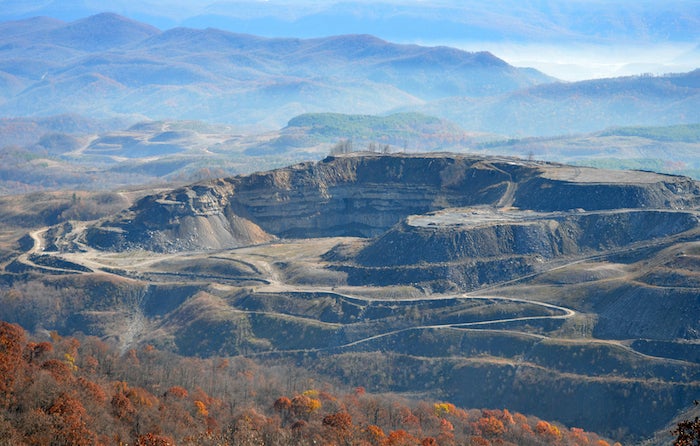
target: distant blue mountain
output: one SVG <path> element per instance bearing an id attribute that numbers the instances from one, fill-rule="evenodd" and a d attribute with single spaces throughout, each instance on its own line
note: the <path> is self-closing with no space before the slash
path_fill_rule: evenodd
<path id="1" fill-rule="evenodd" d="M 14 21 L 8 21 L 0 23 L 0 41 L 7 41 L 16 38 L 20 36 L 40 32 L 46 32 L 66 25 L 64 21 L 47 17 L 35 17 L 30 19 Z"/>
<path id="2" fill-rule="evenodd" d="M 104 13 L 68 23 L 33 19 L 27 19 L 27 32 L 18 35 L 22 22 L 0 24 L 0 32 L 5 32 L 5 44 L 0 47 L 0 79 L 9 90 L 0 109 L 5 116 L 42 115 L 73 112 L 107 117 L 128 114 L 160 118 L 204 119 L 249 124 L 270 120 L 276 127 L 302 112 L 327 111 L 351 113 L 378 113 L 392 108 L 453 96 L 481 97 L 509 92 L 553 80 L 538 71 L 513 67 L 488 52 L 472 53 L 450 48 L 395 44 L 367 35 L 351 35 L 312 39 L 274 39 L 210 29 L 175 28 L 164 32 L 153 27 L 115 14 Z"/>
<path id="3" fill-rule="evenodd" d="M 343 34 L 370 34 L 394 41 L 471 41 L 547 42 L 624 42 L 629 43 L 669 41 L 700 41 L 699 13 L 697 2 L 688 0 L 644 1 L 537 0 L 524 2 L 515 0 L 478 0 L 377 2 L 359 1 L 296 1 L 274 0 L 254 2 L 228 1 L 183 2 L 176 0 L 154 0 L 147 2 L 135 2 L 128 0 L 113 0 L 105 4 L 80 0 L 55 0 L 51 1 L 6 1 L 0 14 L 0 20 L 14 20 L 43 15 L 70 21 L 110 9 L 163 29 L 179 26 L 202 28 L 212 27 L 237 32 L 276 37 L 321 37 Z"/>
<path id="4" fill-rule="evenodd" d="M 548 136 L 591 132 L 615 126 L 646 126 L 700 123 L 700 69 L 688 73 L 659 76 L 636 76 L 594 80 L 571 83 L 554 83 L 535 86 L 482 101 L 456 97 L 432 102 L 427 104 L 398 109 L 402 111 L 417 111 L 451 120 L 469 129 L 478 129 L 487 132 L 519 136 L 531 135 Z"/>
<path id="5" fill-rule="evenodd" d="M 263 37 L 214 29 L 175 28 L 165 31 L 109 12 L 70 22 L 41 18 L 0 23 L 0 117 L 43 116 L 70 113 L 82 114 L 95 118 L 130 117 L 158 119 L 192 119 L 276 128 L 284 126 L 291 117 L 304 113 L 326 112 L 356 114 L 381 114 L 399 111 L 418 112 L 451 120 L 468 130 L 522 136 L 596 131 L 609 126 L 700 123 L 700 91 L 697 72 L 663 77 L 642 76 L 563 84 L 534 69 L 513 67 L 489 52 L 468 52 L 448 47 L 393 43 L 367 34 L 342 35 L 311 39 Z"/>
<path id="6" fill-rule="evenodd" d="M 43 38 L 50 42 L 75 49 L 93 52 L 106 50 L 141 41 L 147 38 L 160 33 L 158 29 L 149 25 L 131 20 L 116 14 L 108 13 L 102 13 L 70 23 L 60 27 L 54 27 L 44 33 L 39 32 L 33 36 Z"/>

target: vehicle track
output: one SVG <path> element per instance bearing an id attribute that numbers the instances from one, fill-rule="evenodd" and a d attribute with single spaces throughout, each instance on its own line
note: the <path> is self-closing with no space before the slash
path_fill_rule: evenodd
<path id="1" fill-rule="evenodd" d="M 351 348 L 358 345 L 412 330 L 435 330 L 446 329 L 492 331 L 534 335 L 520 330 L 491 329 L 487 327 L 502 324 L 542 320 L 559 320 L 571 318 L 578 314 L 574 309 L 535 300 L 508 297 L 484 293 L 492 293 L 499 288 L 534 278 L 552 271 L 585 262 L 604 259 L 624 252 L 697 239 L 697 231 L 687 232 L 636 243 L 625 247 L 570 260 L 562 259 L 564 262 L 553 265 L 545 270 L 482 288 L 473 292 L 456 295 L 436 295 L 395 299 L 376 298 L 352 295 L 337 292 L 331 288 L 317 288 L 299 287 L 283 282 L 277 276 L 269 280 L 260 280 L 260 285 L 255 289 L 262 291 L 297 293 L 323 293 L 337 296 L 348 301 L 366 304 L 379 303 L 401 305 L 416 304 L 440 300 L 497 300 L 539 306 L 560 313 L 552 315 L 513 317 L 489 320 L 411 326 L 379 333 L 336 346 L 293 350 L 278 350 L 277 353 L 316 352 Z M 21 255 L 20 259 L 24 262 L 39 268 L 63 271 L 64 269 L 36 265 L 31 259 L 31 255 L 47 254 L 43 249 L 43 235 L 48 228 L 43 228 L 29 233 L 34 242 L 33 248 Z M 89 253 L 96 254 L 92 249 L 85 253 L 76 253 L 65 256 L 76 263 L 105 271 L 106 264 L 101 264 L 97 258 L 91 258 Z M 149 274 L 177 277 L 192 280 L 210 280 L 223 283 L 231 283 L 224 277 L 186 273 L 179 274 L 151 272 Z M 614 345 L 646 358 L 659 358 L 641 353 L 620 341 L 595 339 L 590 341 Z M 224 259 L 235 261 L 259 271 L 262 266 L 238 259 L 227 258 Z M 162 255 L 157 257 L 141 260 L 144 265 L 164 260 Z M 285 313 L 272 311 L 265 314 L 284 317 L 300 317 Z M 141 326 L 146 322 L 136 317 L 134 321 L 136 326 Z M 261 314 L 260 312 L 235 309 L 240 312 Z M 167 254 L 164 258 L 177 257 L 179 254 Z M 273 352 L 260 352 L 252 355 L 265 355 Z M 650 259 L 652 263 L 661 261 L 657 259 Z M 75 270 L 65 270 L 75 273 Z"/>
<path id="2" fill-rule="evenodd" d="M 441 300 L 455 300 L 459 301 L 478 300 L 497 300 L 535 305 L 562 312 L 562 314 L 554 315 L 532 316 L 486 320 L 482 321 L 462 322 L 439 324 L 419 325 L 388 331 L 335 346 L 304 349 L 298 349 L 278 350 L 274 352 L 261 352 L 251 354 L 258 356 L 273 353 L 284 353 L 317 352 L 330 351 L 349 348 L 379 339 L 405 332 L 416 330 L 445 329 L 466 329 L 470 327 L 536 320 L 548 320 L 567 319 L 575 316 L 577 312 L 572 309 L 548 303 L 516 298 L 500 296 L 472 296 L 465 294 L 456 296 L 451 295 L 411 298 L 398 300 L 394 299 L 383 299 L 348 295 L 331 291 L 321 291 L 325 293 L 335 295 L 344 299 L 357 302 L 373 303 L 404 304 L 408 302 L 417 303 Z M 311 290 L 295 289 L 294 292 L 305 293 L 320 293 L 319 289 Z M 494 331 L 530 334 L 521 331 L 500 329 Z M 272 313 L 279 315 L 290 316 L 285 313 Z M 258 313 L 253 310 L 249 313 Z M 537 335 L 543 338 L 547 336 Z"/>

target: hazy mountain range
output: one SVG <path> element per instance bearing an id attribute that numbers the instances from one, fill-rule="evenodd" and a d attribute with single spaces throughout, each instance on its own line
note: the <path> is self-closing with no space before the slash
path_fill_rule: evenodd
<path id="1" fill-rule="evenodd" d="M 0 34 L 6 43 L 1 50 L 5 102 L 0 107 L 0 113 L 7 116 L 56 114 L 68 111 L 106 117 L 121 114 L 156 118 L 171 117 L 251 124 L 269 121 L 277 125 L 303 111 L 328 111 L 378 113 L 394 108 L 452 96 L 480 97 L 507 92 L 551 80 L 540 72 L 512 67 L 489 53 L 469 53 L 445 47 L 426 47 L 392 44 L 366 34 L 313 39 L 270 39 L 209 29 L 205 30 L 178 28 L 162 32 L 148 25 L 111 14 L 101 14 L 70 23 L 43 18 L 0 25 Z"/>
<path id="2" fill-rule="evenodd" d="M 38 16 L 48 16 L 70 21 L 107 10 L 138 19 L 163 29 L 181 26 L 200 28 L 212 27 L 272 37 L 318 37 L 341 34 L 368 33 L 390 40 L 406 41 L 425 40 L 536 41 L 544 42 L 553 39 L 560 41 L 603 42 L 697 41 L 700 35 L 697 5 L 693 0 L 646 1 L 534 0 L 528 1 L 496 0 L 487 2 L 476 0 L 459 1 L 451 0 L 402 1 L 388 0 L 373 2 L 362 0 L 348 1 L 288 0 L 244 1 L 215 1 L 195 2 L 184 0 L 152 0 L 145 2 L 117 0 L 106 3 L 93 0 L 30 0 L 19 2 L 4 2 L 0 20 L 15 20 Z"/>
<path id="3" fill-rule="evenodd" d="M 381 114 L 399 111 L 417 111 L 452 120 L 469 131 L 536 136 L 597 130 L 616 125 L 684 124 L 698 122 L 700 72 L 659 76 L 631 77 L 564 84 L 534 69 L 513 67 L 489 52 L 468 52 L 449 47 L 392 43 L 373 36 L 355 34 L 310 39 L 261 37 L 213 29 L 175 28 L 166 31 L 115 14 L 105 13 L 70 22 L 44 17 L 0 23 L 0 116 L 48 116 L 71 112 L 100 118 L 161 119 L 193 119 L 278 129 L 296 115 L 306 112 Z"/>

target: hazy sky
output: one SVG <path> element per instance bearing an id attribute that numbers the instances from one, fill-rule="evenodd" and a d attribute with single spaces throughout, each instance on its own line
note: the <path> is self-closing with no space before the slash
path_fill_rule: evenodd
<path id="1" fill-rule="evenodd" d="M 536 68 L 552 76 L 568 81 L 633 75 L 649 73 L 657 75 L 662 74 L 688 72 L 700 67 L 700 55 L 695 45 L 686 43 L 658 43 L 660 44 L 606 46 L 579 44 L 575 45 L 569 44 L 565 45 L 533 43 L 471 42 L 452 42 L 451 45 L 468 51 L 489 50 L 512 65 Z"/>

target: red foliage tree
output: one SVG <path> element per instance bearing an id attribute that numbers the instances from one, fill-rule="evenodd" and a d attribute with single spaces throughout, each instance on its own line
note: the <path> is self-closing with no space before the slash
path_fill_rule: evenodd
<path id="1" fill-rule="evenodd" d="M 25 331 L 18 325 L 0 321 L 0 406 L 7 407 L 12 403 L 16 382 L 24 366 L 22 359 L 22 352 L 25 341 Z"/>
<path id="2" fill-rule="evenodd" d="M 337 412 L 325 416 L 322 421 L 322 425 L 328 427 L 331 431 L 330 435 L 333 437 L 334 442 L 341 444 L 352 444 L 353 429 L 352 418 L 347 412 Z"/>
<path id="3" fill-rule="evenodd" d="M 165 392 L 164 397 L 167 398 L 171 398 L 182 399 L 187 398 L 189 394 L 188 393 L 186 389 L 180 386 L 175 386 L 171 387 Z"/>
<path id="4" fill-rule="evenodd" d="M 114 416 L 120 420 L 126 421 L 130 422 L 136 413 L 136 409 L 129 398 L 125 394 L 123 391 L 117 391 L 113 396 L 111 400 L 111 405 Z"/>
<path id="5" fill-rule="evenodd" d="M 420 443 L 417 439 L 404 430 L 399 429 L 394 431 L 390 432 L 383 444 L 386 446 L 416 446 Z"/>
<path id="6" fill-rule="evenodd" d="M 139 446 L 174 446 L 175 442 L 172 438 L 165 436 L 160 435 L 156 435 L 152 433 L 147 433 L 138 437 L 136 445 Z"/>
<path id="7" fill-rule="evenodd" d="M 105 404 L 108 399 L 107 395 L 103 388 L 99 385 L 83 377 L 78 377 L 78 383 L 80 386 L 81 393 L 84 395 L 85 399 L 100 406 Z"/>
<path id="8" fill-rule="evenodd" d="M 50 359 L 43 362 L 41 366 L 42 369 L 48 371 L 51 376 L 59 383 L 67 383 L 73 379 L 73 372 L 69 364 L 63 361 L 56 359 Z"/>
<path id="9" fill-rule="evenodd" d="M 331 428 L 342 431 L 349 431 L 352 427 L 352 419 L 350 415 L 346 412 L 339 412 L 331 414 L 324 417 L 322 421 L 322 424 Z"/>
<path id="10" fill-rule="evenodd" d="M 54 433 L 55 437 L 51 444 L 60 445 L 89 446 L 97 444 L 97 435 L 88 428 L 90 418 L 81 402 L 75 398 L 62 392 L 55 400 L 47 412 L 53 417 Z"/>
<path id="11" fill-rule="evenodd" d="M 23 358 L 28 364 L 32 364 L 34 360 L 39 358 L 44 355 L 53 351 L 53 345 L 48 342 L 43 342 L 37 343 L 33 342 L 29 342 L 24 349 Z"/>
<path id="12" fill-rule="evenodd" d="M 287 425 L 291 421 L 291 417 L 292 403 L 290 399 L 286 397 L 280 397 L 275 401 L 273 405 L 273 409 L 281 415 L 282 419 L 282 424 Z"/>
<path id="13" fill-rule="evenodd" d="M 506 430 L 504 425 L 502 421 L 497 418 L 493 416 L 487 416 L 479 419 L 477 423 L 480 432 L 485 436 L 491 438 L 500 436 L 504 434 Z"/>

